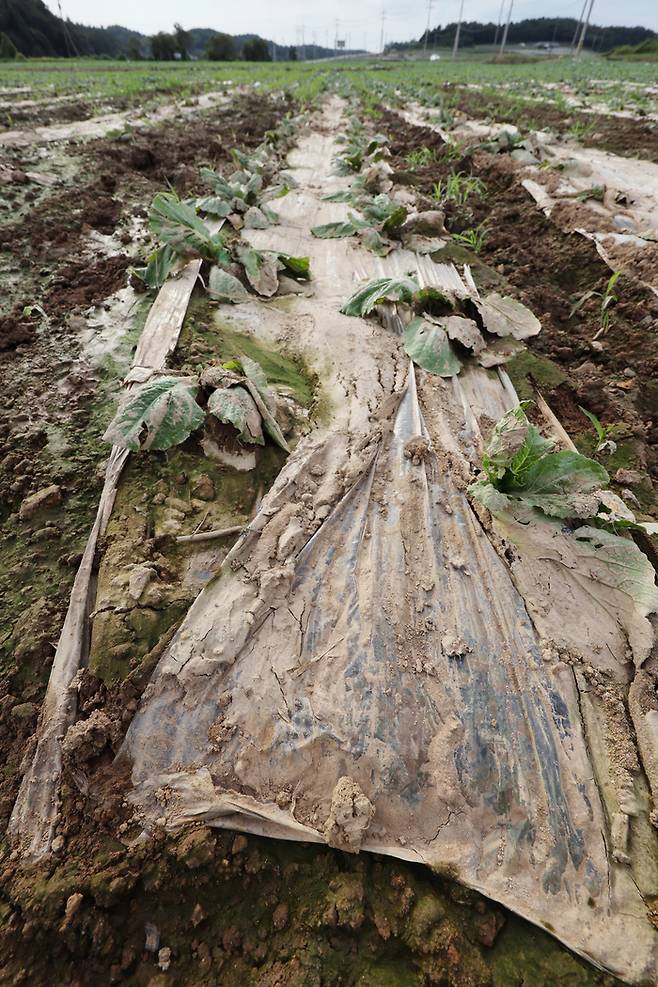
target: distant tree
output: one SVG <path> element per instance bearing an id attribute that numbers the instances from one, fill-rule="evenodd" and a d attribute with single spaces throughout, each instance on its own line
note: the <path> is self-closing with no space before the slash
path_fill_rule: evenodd
<path id="1" fill-rule="evenodd" d="M 142 57 L 141 45 L 138 39 L 134 37 L 131 37 L 128 43 L 126 53 L 129 60 L 140 60 Z"/>
<path id="2" fill-rule="evenodd" d="M 298 61 L 297 47 L 291 45 L 289 48 L 288 57 L 288 61 Z"/>
<path id="3" fill-rule="evenodd" d="M 271 55 L 269 46 L 265 40 L 259 37 L 248 40 L 244 45 L 242 53 L 244 60 L 262 62 L 267 61 L 271 61 Z"/>
<path id="4" fill-rule="evenodd" d="M 16 47 L 8 36 L 4 33 L 0 33 L 0 60 L 15 60 L 18 53 Z"/>
<path id="5" fill-rule="evenodd" d="M 189 32 L 185 31 L 179 23 L 174 23 L 174 36 L 176 43 L 176 50 L 179 54 L 182 60 L 189 60 L 189 55 L 190 41 L 191 41 Z"/>
<path id="6" fill-rule="evenodd" d="M 235 60 L 237 55 L 234 39 L 231 35 L 224 33 L 216 33 L 210 40 L 207 47 L 206 55 L 209 60 L 224 61 L 228 61 Z"/>
<path id="7" fill-rule="evenodd" d="M 164 32 L 160 32 L 150 38 L 150 43 L 152 58 L 157 61 L 174 60 L 175 56 L 178 51 L 177 41 L 174 35 Z"/>

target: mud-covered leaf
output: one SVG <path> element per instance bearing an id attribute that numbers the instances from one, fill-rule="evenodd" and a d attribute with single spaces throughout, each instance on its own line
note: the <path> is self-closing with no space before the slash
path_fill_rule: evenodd
<path id="1" fill-rule="evenodd" d="M 246 212 L 244 218 L 244 225 L 245 229 L 267 229 L 271 224 L 271 222 L 265 214 L 262 209 L 256 206 L 250 206 Z"/>
<path id="2" fill-rule="evenodd" d="M 446 331 L 442 326 L 426 320 L 421 317 L 417 317 L 411 321 L 405 330 L 405 351 L 416 364 L 429 372 L 442 377 L 451 377 L 457 375 L 461 368 L 461 364 L 452 349 Z"/>
<path id="3" fill-rule="evenodd" d="M 457 341 L 475 354 L 479 354 L 486 346 L 485 342 L 475 322 L 471 319 L 456 315 L 445 317 L 435 320 L 437 324 L 443 327 L 449 339 Z"/>
<path id="4" fill-rule="evenodd" d="M 246 377 L 254 383 L 260 393 L 267 402 L 271 399 L 271 392 L 269 388 L 267 378 L 262 368 L 258 362 L 246 356 L 242 355 L 239 362 Z"/>
<path id="5" fill-rule="evenodd" d="M 523 402 L 510 410 L 497 422 L 489 439 L 483 459 L 483 468 L 490 481 L 500 481 L 509 467 L 512 477 L 519 477 L 544 455 L 550 452 L 554 446 L 553 441 L 543 437 L 535 426 L 531 425 L 525 413 L 525 409 L 529 402 Z"/>
<path id="6" fill-rule="evenodd" d="M 419 287 L 415 278 L 411 275 L 406 275 L 399 278 L 381 278 L 370 281 L 359 289 L 345 304 L 340 311 L 344 314 L 350 316 L 364 316 L 372 312 L 376 305 L 385 301 L 399 301 L 411 304 Z"/>
<path id="7" fill-rule="evenodd" d="M 191 204 L 181 201 L 174 193 L 158 193 L 153 199 L 149 216 L 149 224 L 154 233 L 177 253 L 181 253 L 188 249 L 202 256 L 209 258 L 216 256 L 223 244 L 220 238 L 211 234 L 204 222 L 200 218 Z"/>
<path id="8" fill-rule="evenodd" d="M 347 220 L 328 223 L 311 228 L 312 235 L 317 238 L 344 238 L 356 235 L 361 230 L 367 228 L 368 224 L 359 220 L 355 216 Z"/>
<path id="9" fill-rule="evenodd" d="M 213 216 L 220 218 L 226 218 L 232 211 L 231 201 L 218 196 L 208 196 L 196 200 L 197 208 L 201 211 Z"/>
<path id="10" fill-rule="evenodd" d="M 264 445 L 261 416 L 251 394 L 244 388 L 239 386 L 217 388 L 208 399 L 208 411 L 221 421 L 232 425 L 237 429 L 240 439 L 247 443 Z"/>
<path id="11" fill-rule="evenodd" d="M 149 254 L 146 267 L 134 268 L 134 274 L 141 279 L 149 289 L 159 288 L 163 285 L 176 262 L 176 251 L 170 246 L 166 244 Z"/>
<path id="12" fill-rule="evenodd" d="M 210 271 L 208 285 L 208 294 L 214 299 L 221 302 L 228 302 L 236 304 L 247 302 L 250 296 L 243 284 L 233 275 L 217 266 L 213 266 Z"/>
<path id="13" fill-rule="evenodd" d="M 360 239 L 363 246 L 372 253 L 378 256 L 387 256 L 395 246 L 376 230 L 372 228 L 361 231 L 360 235 Z"/>
<path id="14" fill-rule="evenodd" d="M 347 203 L 352 202 L 353 197 L 353 193 L 351 189 L 339 191 L 322 196 L 322 201 Z"/>
<path id="15" fill-rule="evenodd" d="M 204 413 L 195 400 L 198 389 L 196 379 L 166 376 L 154 379 L 132 389 L 125 398 L 103 437 L 107 441 L 121 447 L 136 451 L 140 449 L 166 450 L 185 441 L 193 431 L 204 422 Z"/>
<path id="16" fill-rule="evenodd" d="M 236 256 L 243 266 L 248 280 L 257 293 L 265 297 L 270 297 L 275 294 L 278 286 L 277 255 L 261 253 L 253 248 L 246 245 L 239 245 L 236 250 Z"/>
<path id="17" fill-rule="evenodd" d="M 486 369 L 502 365 L 509 361 L 516 355 L 525 349 L 524 344 L 510 337 L 490 340 L 481 352 L 477 354 L 477 361 L 479 365 Z"/>
<path id="18" fill-rule="evenodd" d="M 512 298 L 494 292 L 483 299 L 472 299 L 482 319 L 484 327 L 488 332 L 502 337 L 512 336 L 516 339 L 521 340 L 538 334 L 541 329 L 541 323 L 526 306 Z"/>

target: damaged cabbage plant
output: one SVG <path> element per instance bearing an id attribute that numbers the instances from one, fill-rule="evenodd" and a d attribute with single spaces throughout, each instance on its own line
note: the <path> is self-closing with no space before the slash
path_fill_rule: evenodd
<path id="1" fill-rule="evenodd" d="M 154 376 L 144 383 L 132 387 L 125 397 L 103 437 L 105 441 L 132 451 L 147 450 L 166 450 L 184 442 L 211 417 L 235 429 L 240 442 L 252 445 L 264 445 L 266 434 L 287 453 L 290 449 L 281 429 L 290 421 L 281 400 L 269 386 L 264 372 L 257 362 L 244 355 L 220 366 L 212 366 L 205 369 L 200 376 L 165 374 Z"/>
<path id="2" fill-rule="evenodd" d="M 211 297 L 222 302 L 238 303 L 249 300 L 247 285 L 262 297 L 271 297 L 279 290 L 281 273 L 296 281 L 310 279 L 309 259 L 305 257 L 294 257 L 278 251 L 259 251 L 222 232 L 212 232 L 197 211 L 197 201 L 181 201 L 174 193 L 162 192 L 156 195 L 152 203 L 149 218 L 149 227 L 160 241 L 160 245 L 149 257 L 147 266 L 134 271 L 148 288 L 160 288 L 179 259 L 199 258 L 211 265 L 208 281 Z"/>
<path id="3" fill-rule="evenodd" d="M 532 312 L 513 298 L 493 292 L 481 298 L 467 266 L 463 274 L 470 289 L 460 294 L 430 286 L 421 288 L 413 273 L 397 278 L 379 278 L 364 284 L 340 309 L 347 316 L 366 317 L 384 302 L 398 302 L 398 313 L 405 324 L 405 351 L 417 366 L 439 376 L 452 377 L 458 374 L 466 360 L 471 359 L 486 369 L 504 363 L 522 348 L 522 340 L 539 333 L 541 325 Z"/>
<path id="4" fill-rule="evenodd" d="M 530 403 L 526 401 L 507 412 L 495 426 L 483 457 L 482 466 L 483 476 L 469 487 L 469 493 L 495 515 L 511 513 L 519 520 L 538 514 L 567 523 L 575 529 L 584 524 L 618 537 L 629 529 L 652 534 L 658 533 L 658 523 L 637 521 L 622 499 L 609 489 L 610 478 L 603 465 L 575 451 L 555 449 L 555 441 L 543 436 L 527 418 L 525 410 Z"/>
<path id="5" fill-rule="evenodd" d="M 407 207 L 384 192 L 372 197 L 365 191 L 362 184 L 349 190 L 324 197 L 327 201 L 350 202 L 361 215 L 349 214 L 347 220 L 320 225 L 312 228 L 310 233 L 319 238 L 337 238 L 358 236 L 364 247 L 379 256 L 387 256 L 401 241 L 406 247 L 420 253 L 430 253 L 445 246 L 444 214 L 437 210 L 409 214 Z"/>

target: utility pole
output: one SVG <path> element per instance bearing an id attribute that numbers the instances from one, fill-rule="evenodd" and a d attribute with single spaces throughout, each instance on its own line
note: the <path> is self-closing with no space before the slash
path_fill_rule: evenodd
<path id="1" fill-rule="evenodd" d="M 459 45 L 460 33 L 463 14 L 464 0 L 461 0 L 459 18 L 457 25 L 453 47 L 452 57 L 455 59 Z"/>
<path id="2" fill-rule="evenodd" d="M 335 28 L 334 51 L 334 57 L 338 56 L 337 55 L 337 44 L 339 29 L 339 19 L 337 18 L 335 22 Z"/>
<path id="3" fill-rule="evenodd" d="M 579 39 L 576 54 L 577 59 L 580 55 L 584 42 L 592 11 L 594 0 L 590 0 L 589 6 Z"/>
<path id="4" fill-rule="evenodd" d="M 512 13 L 514 0 L 510 0 L 507 19 L 504 31 L 499 54 L 498 58 L 502 57 L 507 41 L 508 33 L 511 20 Z"/>
<path id="5" fill-rule="evenodd" d="M 584 0 L 583 6 L 574 33 L 570 47 L 573 50 L 575 47 L 577 39 L 585 14 L 585 10 L 587 6 L 588 0 Z"/>
<path id="6" fill-rule="evenodd" d="M 384 52 L 384 30 L 386 13 L 384 8 L 382 8 L 381 21 L 380 44 L 380 53 L 383 54 Z"/>
<path id="7" fill-rule="evenodd" d="M 494 47 L 497 46 L 499 38 L 499 34 L 502 23 L 503 13 L 505 0 L 501 0 L 498 19 L 494 40 Z"/>
<path id="8" fill-rule="evenodd" d="M 427 51 L 428 41 L 428 37 L 430 29 L 430 20 L 431 16 L 432 0 L 428 0 L 427 24 L 424 39 L 424 51 Z"/>
<path id="9" fill-rule="evenodd" d="M 302 61 L 306 60 L 305 36 L 305 27 L 302 23 L 301 30 L 301 35 L 302 57 Z"/>

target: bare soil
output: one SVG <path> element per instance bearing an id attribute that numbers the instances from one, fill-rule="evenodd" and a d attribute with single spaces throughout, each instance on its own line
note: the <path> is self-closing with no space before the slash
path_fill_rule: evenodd
<path id="1" fill-rule="evenodd" d="M 600 300 L 593 298 L 572 315 L 572 307 L 587 290 L 603 292 L 612 272 L 597 254 L 594 244 L 578 234 L 564 231 L 556 220 L 546 218 L 519 182 L 519 166 L 506 155 L 479 154 L 459 161 L 450 160 L 432 132 L 403 122 L 397 114 L 385 114 L 381 125 L 391 136 L 392 163 L 422 192 L 429 196 L 436 182 L 454 172 L 476 175 L 485 182 L 486 192 L 472 195 L 464 206 L 446 204 L 446 226 L 454 234 L 480 227 L 487 233 L 480 254 L 462 257 L 480 265 L 480 278 L 497 280 L 535 312 L 542 322 L 542 333 L 528 341 L 530 355 L 513 361 L 510 370 L 522 397 L 531 397 L 529 385 L 536 384 L 583 452 L 593 453 L 592 436 L 579 404 L 594 412 L 604 424 L 614 426 L 619 443 L 616 455 L 601 460 L 613 477 L 618 469 L 639 469 L 643 477 L 635 494 L 648 511 L 655 502 L 655 486 L 658 476 L 658 300 L 650 290 L 626 275 L 617 282 L 618 301 L 611 310 L 610 329 L 593 340 L 601 328 Z M 422 145 L 436 148 L 436 160 L 410 175 L 407 154 Z"/>
<path id="2" fill-rule="evenodd" d="M 483 91 L 448 86 L 446 90 L 450 104 L 473 119 L 491 118 L 500 123 L 512 123 L 523 132 L 532 129 L 549 129 L 564 135 L 581 133 L 581 140 L 587 146 L 611 152 L 619 155 L 658 162 L 658 123 L 650 120 L 638 120 L 602 114 L 594 114 L 570 109 L 565 111 L 547 102 L 520 100 L 501 93 L 495 96 Z"/>
<path id="3" fill-rule="evenodd" d="M 95 984 L 286 987 L 447 985 L 451 987 L 590 987 L 617 983 L 562 949 L 546 934 L 442 875 L 376 855 L 347 856 L 331 849 L 269 841 L 199 827 L 172 839 L 161 834 L 128 850 L 113 835 L 125 814 L 125 779 L 109 769 L 166 637 L 125 681 L 111 687 L 86 670 L 80 687 L 82 718 L 99 726 L 64 768 L 63 808 L 65 852 L 44 867 L 24 871 L 0 839 L 0 981 L 13 985 L 84 987 Z M 81 313 L 111 297 L 126 281 L 133 248 L 128 224 L 167 181 L 183 194 L 196 189 L 198 164 L 225 165 L 231 146 L 254 147 L 289 107 L 246 96 L 218 116 L 70 149 L 80 162 L 77 183 L 42 195 L 38 208 L 2 231 L 3 252 L 25 275 L 25 291 L 12 300 L 3 321 L 5 410 L 0 413 L 0 740 L 4 755 L 0 779 L 0 828 L 6 825 L 17 790 L 22 760 L 32 754 L 40 705 L 79 557 L 92 521 L 106 452 L 99 437 L 110 415 L 106 379 L 81 356 Z M 646 476 L 655 468 L 655 382 L 656 301 L 629 282 L 601 350 L 590 345 L 599 324 L 594 306 L 569 319 L 573 295 L 603 283 L 609 274 L 592 245 L 545 220 L 517 183 L 509 161 L 484 155 L 458 165 L 483 177 L 489 196 L 468 203 L 468 211 L 449 210 L 447 226 L 456 231 L 487 222 L 491 231 L 480 258 L 472 257 L 478 277 L 504 284 L 538 313 L 545 325 L 526 362 L 514 371 L 517 388 L 539 384 L 559 417 L 585 445 L 589 440 L 578 402 L 624 430 L 625 464 Z M 441 139 L 390 116 L 381 125 L 392 134 L 393 165 L 425 194 L 456 165 L 443 157 Z M 26 495 L 55 484 L 61 500 L 35 518 L 19 521 L 17 512 Z M 420 145 L 435 147 L 437 161 L 410 175 L 405 155 Z M 117 236 L 122 248 L 109 255 L 89 252 L 89 230 Z M 37 299 L 51 321 L 21 313 Z"/>

